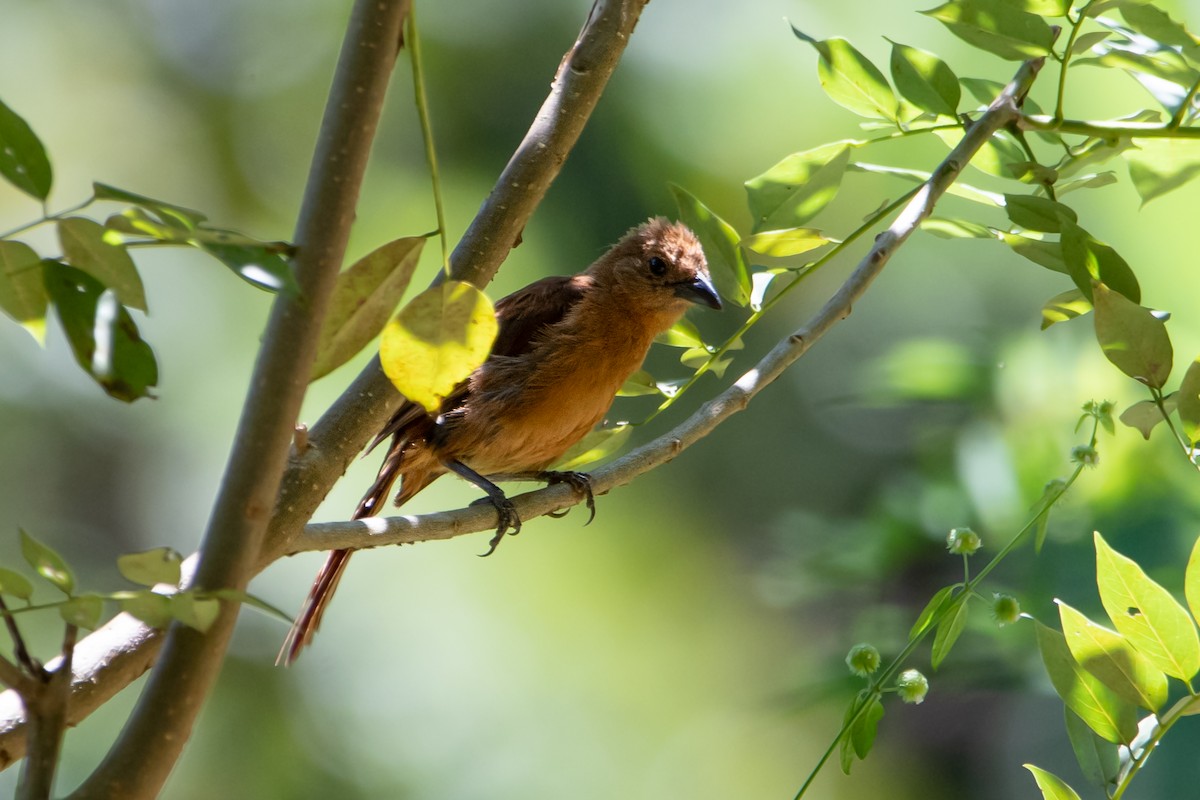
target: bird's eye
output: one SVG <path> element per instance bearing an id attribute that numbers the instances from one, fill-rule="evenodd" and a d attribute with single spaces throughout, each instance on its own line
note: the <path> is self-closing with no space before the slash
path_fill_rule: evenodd
<path id="1" fill-rule="evenodd" d="M 662 258 L 657 256 L 654 256 L 649 259 L 648 264 L 649 269 L 652 275 L 657 276 L 662 276 L 667 272 L 668 266 L 666 261 Z"/>

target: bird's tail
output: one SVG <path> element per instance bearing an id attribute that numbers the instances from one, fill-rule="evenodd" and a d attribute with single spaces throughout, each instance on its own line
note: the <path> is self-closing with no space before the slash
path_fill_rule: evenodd
<path id="1" fill-rule="evenodd" d="M 286 638 L 276 659 L 276 664 L 287 666 L 294 662 L 300 653 L 312 640 L 353 551 L 345 549 L 332 550 L 315 579 L 309 593 Z M 380 469 L 376 479 L 358 504 L 352 519 L 360 519 L 375 515 L 384 503 L 400 473 L 403 448 L 403 441 L 394 441 Z"/>

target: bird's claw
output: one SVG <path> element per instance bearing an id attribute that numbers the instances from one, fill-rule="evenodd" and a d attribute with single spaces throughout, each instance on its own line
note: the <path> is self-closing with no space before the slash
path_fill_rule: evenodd
<path id="1" fill-rule="evenodd" d="M 594 520 L 596 513 L 594 496 L 590 474 L 574 471 L 548 471 L 541 474 L 549 485 L 564 483 L 569 484 L 577 494 L 584 495 L 586 507 L 589 511 L 589 518 L 585 525 L 589 524 Z M 559 510 L 548 514 L 556 518 L 565 516 L 569 509 Z"/>
<path id="2" fill-rule="evenodd" d="M 506 534 L 515 536 L 520 532 L 522 523 L 512 502 L 506 497 L 499 498 L 487 497 L 475 502 L 490 502 L 496 510 L 498 519 L 496 531 L 489 543 L 488 551 L 480 555 L 486 557 L 494 553 L 500 542 Z"/>

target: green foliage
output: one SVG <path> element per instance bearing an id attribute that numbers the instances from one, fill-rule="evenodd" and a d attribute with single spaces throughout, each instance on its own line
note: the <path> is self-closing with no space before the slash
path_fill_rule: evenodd
<path id="1" fill-rule="evenodd" d="M 739 243 L 739 237 L 734 229 L 704 204 L 683 188 L 672 184 L 670 188 L 675 198 L 680 214 L 680 218 L 697 236 L 706 254 L 712 278 L 720 295 L 740 306 L 745 306 L 749 300 L 751 288 L 748 265 Z"/>
<path id="2" fill-rule="evenodd" d="M 45 201 L 50 193 L 52 182 L 52 169 L 42 143 L 24 119 L 0 101 L 0 174 L 14 186 L 38 200 Z"/>

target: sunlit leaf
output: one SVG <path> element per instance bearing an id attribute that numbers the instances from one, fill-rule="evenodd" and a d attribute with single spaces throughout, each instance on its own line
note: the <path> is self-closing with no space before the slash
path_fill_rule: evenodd
<path id="1" fill-rule="evenodd" d="M 867 708 L 858 717 L 848 733 L 856 756 L 861 760 L 866 758 L 871 750 L 877 734 L 878 724 L 884 715 L 884 708 L 878 697 L 872 696 L 868 702 Z"/>
<path id="2" fill-rule="evenodd" d="M 407 304 L 385 328 L 381 342 L 380 357 L 384 372 L 406 398 L 424 407 L 428 413 L 435 414 L 455 387 L 486 360 L 498 330 L 492 303 L 484 293 L 469 283 L 457 281 L 446 281 L 423 292 Z"/>
<path id="3" fill-rule="evenodd" d="M 1089 50 L 1107 38 L 1112 35 L 1112 31 L 1104 30 L 1098 31 L 1090 31 L 1079 35 L 1072 46 L 1070 55 L 1074 56 Z"/>
<path id="4" fill-rule="evenodd" d="M 1177 393 L 1177 406 L 1183 432 L 1189 443 L 1194 443 L 1200 439 L 1200 356 L 1189 365 Z"/>
<path id="5" fill-rule="evenodd" d="M 981 224 L 959 219 L 951 219 L 936 217 L 930 217 L 920 222 L 921 229 L 941 238 L 950 239 L 970 238 L 985 239 L 995 238 L 992 230 Z"/>
<path id="6" fill-rule="evenodd" d="M 1092 305 L 1082 294 L 1078 289 L 1072 289 L 1052 297 L 1043 305 L 1041 329 L 1044 330 L 1057 323 L 1067 321 L 1087 313 L 1091 310 Z"/>
<path id="7" fill-rule="evenodd" d="M 1043 16 L 1060 17 L 1066 16 L 1071 6 L 1071 0 L 1013 0 L 1013 4 L 1029 12 Z"/>
<path id="8" fill-rule="evenodd" d="M 32 537 L 24 529 L 19 529 L 22 556 L 35 572 L 68 596 L 73 592 L 75 585 L 73 572 L 62 557 L 54 549 Z"/>
<path id="9" fill-rule="evenodd" d="M 603 460 L 623 447 L 632 433 L 634 427 L 627 423 L 618 423 L 611 426 L 598 428 L 589 433 L 579 442 L 567 451 L 554 468 L 560 470 L 574 470 Z"/>
<path id="10" fill-rule="evenodd" d="M 749 268 L 739 244 L 739 236 L 732 227 L 693 195 L 681 187 L 671 183 L 670 188 L 679 209 L 681 219 L 697 236 L 707 256 L 710 273 L 719 295 L 741 306 L 745 306 L 749 298 L 750 290 Z"/>
<path id="11" fill-rule="evenodd" d="M 16 597 L 20 599 L 27 600 L 32 596 L 33 590 L 32 584 L 24 575 L 7 568 L 0 567 L 0 595 L 6 595 Z"/>
<path id="12" fill-rule="evenodd" d="M 909 637 L 914 638 L 925 632 L 935 616 L 951 595 L 957 585 L 951 585 L 938 590 L 927 603 L 910 630 Z"/>
<path id="13" fill-rule="evenodd" d="M 147 309 L 143 284 L 132 259 L 123 245 L 112 243 L 105 238 L 105 227 L 89 219 L 78 217 L 71 217 L 57 221 L 57 231 L 66 261 L 78 269 L 91 275 L 107 288 L 113 290 L 122 305 L 143 311 Z"/>
<path id="14" fill-rule="evenodd" d="M 1196 52 L 1198 45 L 1197 39 L 1179 22 L 1171 18 L 1169 14 L 1154 4 L 1147 3 L 1143 4 L 1129 4 L 1121 7 L 1120 12 L 1126 23 L 1135 31 L 1164 45 L 1181 47 L 1190 55 Z"/>
<path id="15" fill-rule="evenodd" d="M 1008 176 L 1027 184 L 1033 184 L 1044 186 L 1056 183 L 1059 176 L 1057 170 L 1034 161 L 1016 161 L 1003 165 Z"/>
<path id="16" fill-rule="evenodd" d="M 1079 795 L 1066 783 L 1055 775 L 1036 766 L 1028 763 L 1023 765 L 1026 769 L 1030 771 L 1042 793 L 1043 800 L 1080 800 Z"/>
<path id="17" fill-rule="evenodd" d="M 1005 210 L 1010 220 L 1016 225 L 1025 229 L 1040 232 L 1058 233 L 1060 229 L 1060 216 L 1064 216 L 1073 221 L 1077 220 L 1076 212 L 1067 206 L 1049 199 L 1030 195 L 1012 194 L 1005 194 Z"/>
<path id="18" fill-rule="evenodd" d="M 932 10 L 921 12 L 942 22 L 952 33 L 973 45 L 1008 60 L 1020 61 L 1049 54 L 1054 35 L 1050 27 L 1041 17 L 1023 10 L 1009 0 L 962 0 L 946 3 Z"/>
<path id="19" fill-rule="evenodd" d="M 25 120 L 4 103 L 0 102 L 0 174 L 18 189 L 41 201 L 46 201 L 52 186 L 52 169 L 43 145 Z"/>
<path id="20" fill-rule="evenodd" d="M 954 116 L 961 97 L 961 89 L 953 70 L 935 54 L 892 41 L 890 63 L 891 73 L 897 89 L 903 97 L 919 108 L 938 115 Z"/>
<path id="21" fill-rule="evenodd" d="M 95 594 L 83 594 L 71 598 L 58 607 L 60 615 L 65 622 L 90 631 L 98 626 L 103 609 L 103 598 Z"/>
<path id="22" fill-rule="evenodd" d="M 1036 637 L 1043 661 L 1052 684 L 1064 703 L 1101 737 L 1112 743 L 1130 743 L 1137 734 L 1136 706 L 1123 700 L 1081 666 L 1072 655 L 1062 634 L 1040 623 L 1035 623 Z"/>
<path id="23" fill-rule="evenodd" d="M 1079 189 L 1092 188 L 1099 188 L 1116 183 L 1118 179 L 1114 171 L 1104 171 L 1106 172 L 1088 174 L 1076 179 L 1056 184 L 1056 192 L 1060 197 L 1065 194 Z"/>
<path id="24" fill-rule="evenodd" d="M 1164 588 L 1149 578 L 1135 562 L 1113 550 L 1097 531 L 1094 535 L 1097 561 L 1097 581 L 1101 602 L 1117 630 L 1157 668 L 1168 675 L 1188 681 L 1200 670 L 1200 642 L 1195 625 L 1188 613 Z"/>
<path id="25" fill-rule="evenodd" d="M 964 593 L 950 601 L 956 604 L 938 624 L 932 649 L 931 660 L 931 666 L 936 669 L 949 653 L 965 627 L 967 616 L 967 597 Z"/>
<path id="26" fill-rule="evenodd" d="M 799 227 L 784 230 L 764 231 L 742 239 L 742 244 L 745 248 L 761 255 L 776 257 L 783 257 L 797 255 L 818 248 L 835 241 L 827 237 L 819 229 Z"/>
<path id="27" fill-rule="evenodd" d="M 1026 161 L 1026 153 L 1007 131 L 1001 131 L 991 136 L 969 161 L 971 166 L 987 174 L 1004 178 L 1013 177 L 1010 165 Z M 951 150 L 958 145 L 964 134 L 962 128 L 945 128 L 932 131 Z"/>
<path id="28" fill-rule="evenodd" d="M 761 270 L 752 274 L 752 289 L 749 303 L 751 308 L 756 311 L 761 310 L 766 299 L 767 294 L 776 277 L 790 271 L 783 268 L 779 269 Z"/>
<path id="29" fill-rule="evenodd" d="M 1048 241 L 1000 231 L 999 236 L 1015 253 L 1043 267 L 1064 274 L 1068 274 L 1068 269 L 1064 260 L 1060 243 L 1056 241 Z"/>
<path id="30" fill-rule="evenodd" d="M 216 620 L 220 612 L 220 601 L 216 599 L 198 597 L 192 592 L 181 592 L 169 596 L 169 608 L 172 618 L 202 633 L 207 631 Z"/>
<path id="31" fill-rule="evenodd" d="M 135 617 L 150 627 L 161 629 L 166 627 L 172 619 L 170 597 L 147 590 L 142 591 L 120 593 L 117 597 L 121 610 Z"/>
<path id="32" fill-rule="evenodd" d="M 1185 594 L 1188 605 L 1194 618 L 1200 619 L 1200 538 L 1197 539 L 1193 546 L 1187 565 L 1185 573 Z"/>
<path id="33" fill-rule="evenodd" d="M 199 247 L 216 258 L 237 275 L 252 285 L 270 292 L 296 293 L 299 289 L 290 264 L 280 254 L 277 247 L 271 243 L 249 244 L 227 243 L 216 241 L 198 240 Z"/>
<path id="34" fill-rule="evenodd" d="M 89 275 L 75 268 L 52 261 L 43 261 L 45 284 L 76 360 L 111 397 L 128 402 L 150 395 L 148 389 L 158 382 L 157 364 L 152 349 L 142 340 L 132 317 L 117 301 L 114 293 Z"/>
<path id="35" fill-rule="evenodd" d="M 32 333 L 42 327 L 39 323 L 44 319 L 47 308 L 47 296 L 43 280 L 41 260 L 33 249 L 18 241 L 0 240 L 0 309 Z"/>
<path id="36" fill-rule="evenodd" d="M 618 392 L 617 396 L 636 396 L 661 395 L 662 393 L 652 375 L 647 371 L 643 369 L 637 371 L 627 379 Z"/>
<path id="37" fill-rule="evenodd" d="M 704 341 L 695 323 L 686 317 L 682 317 L 675 325 L 656 337 L 655 342 L 672 347 L 692 348 L 704 345 Z"/>
<path id="38" fill-rule="evenodd" d="M 745 182 L 749 205 L 754 220 L 754 231 L 786 229 L 802 225 L 814 217 L 832 201 L 837 193 L 849 160 L 850 147 L 860 146 L 861 142 L 844 140 L 790 155 L 762 174 Z"/>
<path id="39" fill-rule="evenodd" d="M 1104 787 L 1115 779 L 1120 769 L 1119 746 L 1100 737 L 1070 709 L 1064 707 L 1064 718 L 1069 740 L 1081 769 L 1088 781 L 1097 786 Z"/>
<path id="40" fill-rule="evenodd" d="M 1080 665 L 1126 701 L 1156 713 L 1166 703 L 1168 690 L 1167 680 L 1162 671 L 1157 669 L 1120 634 L 1093 622 L 1080 612 L 1061 601 L 1057 600 L 1063 632 L 1070 651 Z"/>
<path id="41" fill-rule="evenodd" d="M 105 200 L 128 203 L 153 212 L 165 221 L 172 221 L 177 225 L 186 229 L 193 229 L 205 220 L 206 216 L 200 212 L 181 206 L 152 198 L 113 186 L 97 182 L 93 184 L 93 197 L 97 200 Z"/>
<path id="42" fill-rule="evenodd" d="M 850 170 L 889 175 L 924 184 L 931 177 L 931 173 L 922 171 L 861 162 L 854 162 L 847 166 Z M 1005 200 L 1001 194 L 988 191 L 960 181 L 956 181 L 947 188 L 947 193 L 989 206 L 1002 207 Z"/>
<path id="43" fill-rule="evenodd" d="M 827 95 L 836 103 L 861 116 L 891 120 L 897 120 L 898 106 L 896 98 L 880 70 L 867 58 L 845 39 L 835 38 L 819 41 L 805 34 L 793 26 L 793 31 L 797 37 L 813 46 L 819 53 L 818 70 L 819 80 Z"/>
<path id="44" fill-rule="evenodd" d="M 1162 388 L 1172 369 L 1173 349 L 1164 323 L 1149 310 L 1140 306 L 1102 284 L 1096 284 L 1093 293 L 1094 315 L 1096 335 L 1105 356 L 1125 374 L 1154 388 Z"/>
<path id="45" fill-rule="evenodd" d="M 1122 423 L 1139 431 L 1148 440 L 1154 427 L 1165 420 L 1156 403 L 1150 400 L 1143 400 L 1132 405 L 1123 411 L 1119 418 Z M 1164 402 L 1164 406 L 1170 411 L 1176 400 L 1171 398 L 1171 403 Z"/>
<path id="46" fill-rule="evenodd" d="M 340 273 L 330 301 L 330 307 L 320 333 L 317 356 L 309 380 L 316 380 L 342 365 L 360 351 L 383 330 L 408 286 L 425 242 L 425 237 L 405 237 L 388 243 L 374 250 Z"/>
<path id="47" fill-rule="evenodd" d="M 1200 139 L 1153 138 L 1132 140 L 1136 147 L 1121 153 L 1129 166 L 1130 177 L 1144 204 L 1187 183 L 1200 174 Z"/>
<path id="48" fill-rule="evenodd" d="M 161 584 L 177 585 L 180 579 L 182 558 L 179 553 L 168 547 L 160 547 L 140 552 L 122 555 L 117 558 L 117 567 L 122 576 L 131 582 L 146 586 Z"/>

